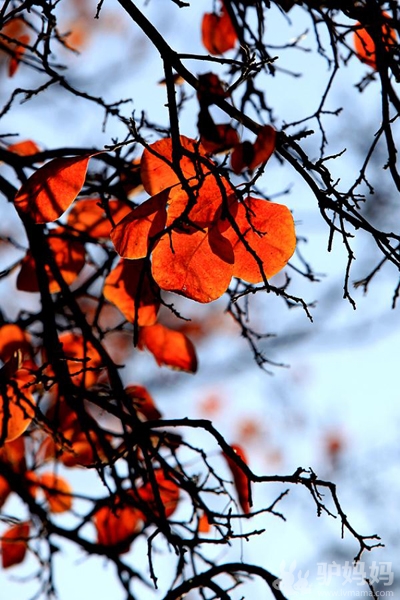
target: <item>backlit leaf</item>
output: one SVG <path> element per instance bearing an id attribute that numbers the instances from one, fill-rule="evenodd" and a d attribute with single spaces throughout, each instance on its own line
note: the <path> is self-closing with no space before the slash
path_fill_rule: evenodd
<path id="1" fill-rule="evenodd" d="M 236 146 L 240 141 L 237 131 L 228 123 L 220 124 L 215 125 L 217 135 L 217 139 L 208 140 L 206 135 L 201 135 L 201 142 L 206 152 L 211 154 L 215 154 L 225 152 Z"/>
<path id="2" fill-rule="evenodd" d="M 141 259 L 133 261 L 129 260 L 121 259 L 117 266 L 112 270 L 106 279 L 103 290 L 104 297 L 118 308 L 127 320 L 132 323 L 136 321 L 141 326 L 155 324 L 159 307 L 159 301 L 155 295 L 157 286 L 150 280 L 146 268 L 146 261 Z"/>
<path id="3" fill-rule="evenodd" d="M 175 512 L 180 498 L 180 488 L 176 483 L 166 476 L 164 472 L 160 469 L 154 471 L 155 478 L 155 482 L 149 481 L 137 490 L 137 494 L 141 501 L 144 502 L 149 511 L 159 518 L 162 514 L 157 496 L 159 496 L 163 509 L 167 518 Z M 147 517 L 147 510 L 144 516 Z M 157 489 L 155 493 L 154 487 Z"/>
<path id="4" fill-rule="evenodd" d="M 13 441 L 20 436 L 29 426 L 35 414 L 34 400 L 30 390 L 25 388 L 25 381 L 21 381 L 15 378 L 11 383 L 5 386 L 1 386 L 0 393 L 0 447 L 3 443 Z"/>
<path id="5" fill-rule="evenodd" d="M 80 334 L 72 332 L 66 332 L 59 336 L 59 340 L 62 346 L 63 352 L 66 358 L 67 366 L 72 380 L 75 385 L 88 388 L 96 383 L 101 373 L 102 359 L 100 355 L 93 345 Z"/>
<path id="6" fill-rule="evenodd" d="M 204 14 L 202 22 L 202 40 L 203 44 L 209 53 L 213 55 L 221 55 L 235 47 L 237 40 L 237 34 L 230 18 L 224 7 L 222 6 L 220 14 L 212 13 L 208 13 Z"/>
<path id="7" fill-rule="evenodd" d="M 216 227 L 212 227 L 208 230 L 192 230 L 188 233 L 172 231 L 170 235 L 163 235 L 156 245 L 152 257 L 152 271 L 154 279 L 163 290 L 175 292 L 193 300 L 204 303 L 210 302 L 220 297 L 227 289 L 232 278 L 234 257 L 232 247 L 229 241 L 221 235 Z"/>
<path id="8" fill-rule="evenodd" d="M 40 475 L 38 481 L 38 485 L 42 486 L 43 491 L 49 506 L 50 511 L 54 513 L 61 513 L 70 510 L 72 506 L 72 489 L 68 482 L 64 478 L 54 473 L 48 472 Z"/>
<path id="9" fill-rule="evenodd" d="M 118 553 L 123 553 L 129 551 L 130 545 L 135 536 L 141 529 L 143 524 L 141 512 L 129 504 L 125 504 L 117 500 L 114 506 L 103 506 L 97 510 L 94 516 L 94 522 L 97 533 L 97 542 L 102 545 L 109 546 L 120 546 Z"/>
<path id="10" fill-rule="evenodd" d="M 30 342 L 30 336 L 16 324 L 7 324 L 0 327 L 0 358 L 4 363 L 11 358 L 17 350 L 21 350 L 22 354 L 29 354 L 32 350 Z"/>
<path id="11" fill-rule="evenodd" d="M 21 563 L 25 559 L 30 528 L 29 523 L 18 523 L 20 524 L 14 525 L 7 530 L 2 537 L 1 543 L 2 565 L 4 569 L 8 568 Z"/>
<path id="12" fill-rule="evenodd" d="M 141 328 L 139 336 L 139 349 L 147 348 L 154 356 L 159 366 L 165 365 L 175 369 L 194 373 L 197 369 L 197 359 L 195 350 L 192 343 L 186 335 L 180 332 L 170 329 L 158 323 L 151 326 Z"/>
<path id="13" fill-rule="evenodd" d="M 68 208 L 78 195 L 84 183 L 90 156 L 63 158 L 55 158 L 36 171 L 22 186 L 15 196 L 14 202 L 17 210 L 28 215 L 37 223 L 45 223 L 57 220 Z"/>
<path id="14" fill-rule="evenodd" d="M 52 231 L 52 235 L 48 237 L 49 248 L 64 280 L 67 285 L 73 283 L 85 265 L 85 258 L 86 254 L 84 245 L 79 240 L 65 238 L 58 235 L 64 229 L 60 228 Z M 35 262 L 29 249 L 21 263 L 21 268 L 16 281 L 17 289 L 27 292 L 40 292 L 39 284 L 37 279 Z M 60 292 L 61 288 L 52 271 L 49 265 L 45 263 L 45 268 L 49 281 L 49 292 L 54 293 Z"/>
<path id="15" fill-rule="evenodd" d="M 153 398 L 145 387 L 138 385 L 130 385 L 125 388 L 125 391 L 132 400 L 138 412 L 145 417 L 146 420 L 155 420 L 160 419 L 162 415 L 156 406 Z"/>
<path id="16" fill-rule="evenodd" d="M 360 61 L 367 64 L 376 70 L 377 66 L 376 61 L 376 48 L 375 43 L 367 28 L 363 28 L 360 23 L 357 23 L 353 36 L 355 50 L 356 54 Z M 382 19 L 383 23 L 381 29 L 381 35 L 383 47 L 385 51 L 389 50 L 390 46 L 397 43 L 397 35 L 395 30 L 389 26 L 388 21 L 390 17 L 389 13 L 383 12 L 382 15 Z"/>
<path id="17" fill-rule="evenodd" d="M 111 232 L 111 239 L 119 255 L 125 258 L 134 259 L 144 258 L 148 255 L 150 246 L 151 238 L 157 234 L 164 228 L 166 220 L 166 203 L 168 196 L 168 192 L 164 191 L 152 197 L 131 211 Z"/>
<path id="18" fill-rule="evenodd" d="M 34 141 L 30 140 L 26 140 L 17 142 L 8 146 L 8 151 L 9 151 L 21 156 L 28 156 L 33 155 L 40 152 L 40 149 Z"/>
<path id="19" fill-rule="evenodd" d="M 113 219 L 113 224 L 110 220 L 107 213 L 100 204 L 100 198 L 88 198 L 80 200 L 73 205 L 67 219 L 67 224 L 74 229 L 85 233 L 94 238 L 109 238 L 113 226 L 121 221 L 125 216 L 131 212 L 131 207 L 119 200 L 114 199 L 107 202 L 107 208 L 112 219 Z"/>
<path id="20" fill-rule="evenodd" d="M 227 219 L 221 226 L 225 237 L 230 240 L 233 248 L 235 260 L 233 271 L 234 276 L 252 283 L 259 283 L 263 281 L 262 270 L 266 278 L 270 278 L 284 268 L 295 250 L 296 238 L 293 218 L 289 210 L 286 206 L 259 199 L 248 197 L 241 203 L 234 201 L 230 207 L 230 211 L 240 232 L 240 237 L 229 224 Z M 259 259 L 260 265 L 252 254 L 251 249 Z"/>
<path id="21" fill-rule="evenodd" d="M 142 182 L 146 192 L 152 196 L 170 187 L 181 183 L 181 179 L 172 166 L 172 153 L 173 147 L 171 138 L 165 138 L 157 141 L 144 150 L 141 161 L 141 174 Z M 180 135 L 180 141 L 182 148 L 193 155 L 187 155 L 183 154 L 179 162 L 179 166 L 183 177 L 190 185 L 194 185 L 198 179 L 198 173 L 207 169 L 206 165 L 197 158 L 206 154 L 198 141 Z"/>

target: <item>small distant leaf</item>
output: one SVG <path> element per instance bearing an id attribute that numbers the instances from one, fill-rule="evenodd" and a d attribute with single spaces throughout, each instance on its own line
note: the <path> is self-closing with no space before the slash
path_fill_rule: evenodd
<path id="1" fill-rule="evenodd" d="M 54 513 L 61 513 L 70 510 L 72 506 L 72 489 L 68 482 L 60 476 L 50 472 L 41 474 L 38 480 L 38 485 L 42 486 L 43 491 L 49 506 L 50 511 Z"/>
<path id="2" fill-rule="evenodd" d="M 284 268 L 295 250 L 296 238 L 293 218 L 287 206 L 249 197 L 240 203 L 236 201 L 231 204 L 230 209 L 231 214 L 239 230 L 240 236 L 236 233 L 227 220 L 220 224 L 225 237 L 230 240 L 233 248 L 234 258 L 233 276 L 237 277 L 251 283 L 259 283 L 263 281 L 263 271 L 266 278 L 270 278 Z M 262 270 L 253 254 L 252 255 L 250 248 L 261 262 Z"/>
<path id="3" fill-rule="evenodd" d="M 163 235 L 156 245 L 152 257 L 152 271 L 154 279 L 163 290 L 174 292 L 202 303 L 207 303 L 217 299 L 227 290 L 232 277 L 234 257 L 232 247 L 229 241 L 221 235 L 216 227 L 212 227 L 208 230 L 191 230 L 187 233 L 173 231 L 168 235 Z"/>
<path id="4" fill-rule="evenodd" d="M 90 156 L 57 159 L 52 160 L 39 169 L 25 182 L 17 193 L 14 202 L 17 210 L 28 215 L 37 223 L 45 223 L 54 221 L 62 215 L 75 199 L 81 190 L 84 183 Z"/>
<path id="5" fill-rule="evenodd" d="M 136 320 L 139 326 L 151 325 L 156 322 L 160 303 L 157 294 L 158 286 L 150 279 L 147 269 L 146 261 L 142 259 L 136 260 L 129 260 L 121 259 L 117 265 L 110 273 L 106 279 L 103 290 L 104 297 L 111 303 L 117 307 L 128 321 L 133 324 Z"/>
<path id="6" fill-rule="evenodd" d="M 24 559 L 26 554 L 30 527 L 29 523 L 20 523 L 9 528 L 2 537 L 1 545 L 2 563 L 3 568 L 5 569 L 21 563 Z"/>
<path id="7" fill-rule="evenodd" d="M 151 326 L 141 328 L 139 336 L 139 349 L 147 348 L 154 356 L 159 366 L 165 365 L 175 369 L 193 373 L 197 371 L 197 359 L 195 350 L 193 344 L 186 335 L 180 332 L 170 329 L 158 323 Z"/>
<path id="8" fill-rule="evenodd" d="M 125 258 L 132 259 L 137 259 L 144 258 L 148 255 L 150 246 L 151 238 L 160 232 L 164 228 L 166 220 L 166 204 L 168 196 L 168 192 L 164 191 L 152 197 L 131 211 L 111 232 L 111 239 L 119 255 Z"/>

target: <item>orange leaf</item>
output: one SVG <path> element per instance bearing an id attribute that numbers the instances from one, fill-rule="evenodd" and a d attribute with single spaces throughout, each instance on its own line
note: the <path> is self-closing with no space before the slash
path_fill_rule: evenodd
<path id="1" fill-rule="evenodd" d="M 162 415 L 156 406 L 154 400 L 146 388 L 142 386 L 138 385 L 130 385 L 125 388 L 125 391 L 132 400 L 138 412 L 145 417 L 146 420 L 155 420 L 160 419 Z"/>
<path id="2" fill-rule="evenodd" d="M 111 232 L 111 239 L 119 255 L 125 258 L 134 259 L 144 258 L 148 255 L 153 236 L 157 235 L 164 228 L 166 220 L 166 203 L 168 196 L 168 192 L 164 191 L 152 197 L 130 212 Z"/>
<path id="3" fill-rule="evenodd" d="M 94 238 L 109 238 L 113 224 L 120 222 L 125 216 L 131 212 L 131 207 L 117 199 L 107 201 L 107 208 L 112 219 L 114 220 L 112 224 L 107 213 L 101 205 L 101 198 L 87 198 L 80 200 L 73 205 L 67 219 L 67 224 L 74 229 L 85 233 Z"/>
<path id="4" fill-rule="evenodd" d="M 360 23 L 355 24 L 357 28 L 354 32 L 353 37 L 356 54 L 360 61 L 367 64 L 376 70 L 377 66 L 376 61 L 376 48 L 375 43 L 367 28 L 363 28 Z M 382 12 L 382 18 L 381 35 L 383 46 L 385 51 L 389 51 L 391 45 L 397 44 L 397 35 L 395 30 L 389 26 L 387 21 L 390 20 L 390 15 L 386 12 Z"/>
<path id="5" fill-rule="evenodd" d="M 195 350 L 193 345 L 186 335 L 180 332 L 170 329 L 158 323 L 151 326 L 141 328 L 139 335 L 139 349 L 147 348 L 154 356 L 159 366 L 165 365 L 177 370 L 181 370 L 194 373 L 197 369 L 197 359 Z"/>
<path id="6" fill-rule="evenodd" d="M 52 231 L 52 235 L 48 236 L 48 240 L 49 248 L 64 280 L 67 285 L 73 283 L 84 266 L 86 253 L 84 245 L 80 241 L 58 237 L 59 232 L 63 232 L 62 228 L 58 228 Z M 29 249 L 21 263 L 21 268 L 16 281 L 17 289 L 21 291 L 30 292 L 39 292 L 40 290 L 36 274 L 36 264 Z M 45 268 L 49 281 L 49 289 L 50 293 L 57 293 L 62 289 L 57 281 L 49 265 L 45 263 Z"/>
<path id="7" fill-rule="evenodd" d="M 259 199 L 248 197 L 241 203 L 236 201 L 231 204 L 230 211 L 240 232 L 240 236 L 244 239 L 248 247 L 229 224 L 227 221 L 220 225 L 226 238 L 230 240 L 233 248 L 235 260 L 233 271 L 233 276 L 240 278 L 251 283 L 259 283 L 263 281 L 262 270 L 266 278 L 270 278 L 281 270 L 285 266 L 295 250 L 296 240 L 293 217 L 286 206 Z M 248 248 L 254 252 L 260 261 L 260 266 Z"/>
<path id="8" fill-rule="evenodd" d="M 23 355 L 31 353 L 32 349 L 30 343 L 30 336 L 16 324 L 7 324 L 0 327 L 0 358 L 4 363 L 11 358 L 17 350 L 21 350 Z"/>
<path id="9" fill-rule="evenodd" d="M 30 424 L 35 414 L 34 401 L 33 397 L 30 391 L 25 388 L 25 382 L 14 379 L 10 384 L 1 387 L 0 394 L 0 446 L 5 442 L 9 442 L 14 440 L 24 433 Z"/>
<path id="10" fill-rule="evenodd" d="M 12 77 L 16 72 L 19 66 L 22 57 L 26 50 L 25 46 L 29 43 L 30 39 L 30 35 L 24 34 L 20 36 L 15 40 L 15 48 L 9 64 L 9 69 L 8 71 L 9 77 Z"/>
<path id="11" fill-rule="evenodd" d="M 210 302 L 220 297 L 227 289 L 232 278 L 234 257 L 231 243 L 219 233 L 217 227 L 211 227 L 207 230 L 193 230 L 187 233 L 172 231 L 170 235 L 164 235 L 156 244 L 152 257 L 152 271 L 154 279 L 163 290 L 172 291 L 199 302 L 205 303 Z"/>
<path id="12" fill-rule="evenodd" d="M 34 141 L 30 140 L 23 141 L 17 142 L 8 146 L 8 151 L 9 151 L 21 156 L 28 156 L 33 155 L 40 152 L 40 149 Z"/>
<path id="13" fill-rule="evenodd" d="M 68 482 L 63 478 L 53 473 L 49 472 L 41 475 L 38 480 L 38 484 L 42 487 L 45 496 L 48 502 L 50 511 L 54 513 L 61 513 L 70 510 L 72 506 L 72 490 Z"/>
<path id="14" fill-rule="evenodd" d="M 110 302 L 117 307 L 128 321 L 133 323 L 137 320 L 139 326 L 151 325 L 156 322 L 159 305 L 159 301 L 156 296 L 155 284 L 151 282 L 146 270 L 146 261 L 141 259 L 133 261 L 121 259 L 117 266 L 111 271 L 105 281 L 103 292 L 104 297 Z"/>
<path id="15" fill-rule="evenodd" d="M 204 14 L 202 22 L 202 40 L 203 44 L 209 53 L 213 55 L 220 55 L 235 47 L 237 40 L 237 34 L 230 18 L 224 7 L 222 5 L 221 14 L 209 13 Z"/>
<path id="16" fill-rule="evenodd" d="M 198 526 L 198 532 L 201 533 L 207 533 L 209 532 L 211 528 L 210 523 L 208 517 L 206 513 L 202 513 L 199 519 Z"/>
<path id="17" fill-rule="evenodd" d="M 1 545 L 2 563 L 3 568 L 8 568 L 21 563 L 24 559 L 26 554 L 30 527 L 28 523 L 20 523 L 9 528 L 2 537 Z"/>
<path id="18" fill-rule="evenodd" d="M 0 475 L 0 508 L 3 506 L 11 492 L 11 487 L 6 478 Z"/>
<path id="19" fill-rule="evenodd" d="M 62 346 L 63 352 L 66 357 L 68 369 L 72 380 L 75 385 L 89 388 L 97 382 L 101 371 L 102 359 L 98 352 L 90 342 L 84 339 L 81 334 L 70 332 L 66 332 L 59 336 L 59 340 Z"/>
<path id="20" fill-rule="evenodd" d="M 0 462 L 5 463 L 11 467 L 15 473 L 24 473 L 26 469 L 25 454 L 25 442 L 23 437 L 20 437 L 12 441 L 5 443 L 0 450 Z"/>
<path id="21" fill-rule="evenodd" d="M 25 182 L 17 193 L 14 201 L 18 211 L 27 214 L 37 223 L 45 223 L 57 220 L 63 214 L 78 195 L 84 183 L 90 156 L 57 159 L 52 160 L 39 169 Z"/>
<path id="22" fill-rule="evenodd" d="M 141 161 L 141 176 L 144 189 L 152 196 L 170 187 L 181 183 L 181 179 L 172 165 L 172 153 L 173 147 L 171 138 L 165 138 L 157 141 L 144 150 Z M 189 185 L 194 185 L 198 180 L 198 175 L 207 168 L 204 163 L 199 160 L 201 156 L 205 157 L 205 153 L 199 142 L 184 136 L 180 136 L 180 141 L 182 149 L 190 155 L 183 154 L 179 162 L 179 166 L 182 173 L 182 177 L 187 181 Z"/>
<path id="23" fill-rule="evenodd" d="M 132 541 L 135 536 L 142 528 L 142 524 L 141 513 L 131 505 L 125 505 L 117 501 L 115 506 L 103 506 L 94 513 L 94 522 L 97 533 L 97 540 L 100 545 L 111 546 L 120 545 L 121 548 L 118 553 L 128 552 Z"/>
<path id="24" fill-rule="evenodd" d="M 249 169 L 253 170 L 259 165 L 266 162 L 270 157 L 275 150 L 276 138 L 276 131 L 273 127 L 269 125 L 265 125 L 260 129 L 254 144 L 254 155 L 252 160 L 249 165 Z"/>
<path id="25" fill-rule="evenodd" d="M 250 514 L 249 489 L 249 481 L 247 476 L 239 465 L 231 457 L 224 453 L 223 455 L 227 462 L 233 476 L 235 486 L 238 496 L 239 502 L 244 514 Z M 232 450 L 240 457 L 243 462 L 247 465 L 247 459 L 244 450 L 238 445 L 231 445 Z"/>
<path id="26" fill-rule="evenodd" d="M 167 518 L 175 512 L 179 501 L 180 493 L 180 489 L 176 483 L 167 477 L 161 469 L 154 471 L 155 479 L 154 483 L 149 481 L 137 490 L 137 494 L 142 502 L 144 502 L 148 508 L 155 516 L 160 517 L 159 502 L 153 486 L 156 486 L 156 492 L 158 491 L 159 497 L 164 509 L 165 515 Z"/>

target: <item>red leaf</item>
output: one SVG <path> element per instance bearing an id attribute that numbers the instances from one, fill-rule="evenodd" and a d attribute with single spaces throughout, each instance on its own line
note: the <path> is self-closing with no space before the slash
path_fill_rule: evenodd
<path id="1" fill-rule="evenodd" d="M 94 522 L 97 533 L 97 539 L 98 543 L 106 546 L 111 546 L 120 545 L 119 554 L 129 551 L 130 545 L 136 534 L 142 529 L 142 513 L 129 504 L 124 504 L 117 500 L 114 506 L 104 506 L 97 510 L 94 516 Z"/>
<path id="2" fill-rule="evenodd" d="M 239 503 L 245 515 L 250 513 L 249 481 L 247 476 L 242 469 L 233 458 L 224 453 L 223 455 L 226 460 L 234 479 L 235 486 L 238 496 Z M 238 445 L 231 445 L 232 450 L 236 453 L 243 462 L 247 465 L 247 458 L 243 449 Z"/>
<path id="3" fill-rule="evenodd" d="M 235 201 L 231 203 L 230 212 L 240 232 L 240 236 L 236 233 L 227 220 L 220 225 L 225 237 L 231 242 L 234 254 L 233 276 L 237 277 L 251 283 L 259 283 L 263 281 L 263 271 L 266 278 L 270 278 L 281 270 L 285 266 L 295 250 L 296 240 L 293 217 L 286 206 L 259 199 L 248 197 L 241 203 Z M 249 248 L 254 252 L 260 261 L 260 266 L 250 251 Z"/>
<path id="4" fill-rule="evenodd" d="M 37 223 L 44 223 L 55 221 L 63 214 L 78 195 L 84 183 L 90 156 L 57 159 L 52 160 L 39 169 L 25 182 L 17 193 L 14 201 L 18 211 L 27 214 Z"/>
<path id="5" fill-rule="evenodd" d="M 29 389 L 25 388 L 26 382 L 18 379 L 18 371 L 14 376 L 12 384 L 4 385 L 0 391 L 0 446 L 5 442 L 9 442 L 14 440 L 24 433 L 30 424 L 35 414 L 35 405 L 33 397 Z"/>
<path id="6" fill-rule="evenodd" d="M 210 140 L 204 135 L 201 136 L 201 143 L 207 153 L 214 154 L 225 152 L 239 144 L 239 136 L 236 130 L 228 123 L 224 124 L 217 124 L 215 127 L 218 139 L 214 140 Z"/>
<path id="7" fill-rule="evenodd" d="M 175 512 L 179 501 L 180 493 L 180 489 L 177 484 L 165 475 L 163 471 L 160 469 L 154 471 L 155 478 L 156 482 L 148 481 L 147 483 L 137 490 L 137 495 L 141 501 L 145 503 L 148 508 L 155 516 L 160 517 L 160 508 L 156 493 L 158 492 L 165 514 L 167 518 Z M 156 492 L 155 494 L 154 487 L 156 487 Z"/>
<path id="8" fill-rule="evenodd" d="M 30 35 L 24 34 L 17 38 L 15 42 L 12 56 L 9 65 L 9 69 L 8 71 L 9 77 L 12 77 L 16 72 L 19 66 L 22 57 L 26 50 L 25 46 L 29 43 L 30 39 Z M 9 43 L 10 47 L 12 45 Z"/>
<path id="9" fill-rule="evenodd" d="M 0 359 L 4 362 L 12 358 L 12 357 L 16 351 L 21 350 L 22 355 L 28 355 L 31 353 L 32 349 L 30 342 L 30 336 L 16 324 L 4 324 L 0 329 Z"/>
<path id="10" fill-rule="evenodd" d="M 40 149 L 34 141 L 30 140 L 23 141 L 17 142 L 8 146 L 8 151 L 9 151 L 21 156 L 28 156 L 33 155 L 40 152 Z"/>
<path id="11" fill-rule="evenodd" d="M 201 230 L 192 230 L 187 233 L 173 231 L 168 235 L 163 235 L 156 245 L 152 257 L 152 271 L 154 279 L 163 290 L 172 291 L 199 302 L 205 303 L 210 302 L 220 297 L 227 289 L 232 278 L 234 257 L 232 247 L 229 241 L 221 235 L 216 226 L 209 229 Z"/>
<path id="12" fill-rule="evenodd" d="M 111 232 L 111 239 L 119 255 L 125 258 L 134 259 L 144 258 L 148 255 L 153 235 L 154 236 L 164 229 L 166 218 L 166 204 L 168 196 L 168 192 L 164 191 L 154 196 L 143 203 L 129 213 Z"/>
<path id="13" fill-rule="evenodd" d="M 229 16 L 224 7 L 222 5 L 221 14 L 209 13 L 204 14 L 202 22 L 202 40 L 203 44 L 209 53 L 213 55 L 220 55 L 235 47 L 237 40 L 237 34 Z"/>
<path id="14" fill-rule="evenodd" d="M 360 61 L 367 64 L 376 70 L 377 66 L 376 61 L 376 48 L 375 43 L 367 28 L 363 28 L 360 23 L 357 22 L 353 37 L 356 54 Z M 390 46 L 397 43 L 397 35 L 395 30 L 389 26 L 388 22 L 391 18 L 387 12 L 383 12 L 382 17 L 381 36 L 383 47 L 386 52 L 390 50 Z"/>
<path id="15" fill-rule="evenodd" d="M 141 259 L 132 261 L 121 259 L 117 266 L 111 271 L 105 281 L 103 292 L 104 297 L 118 308 L 127 320 L 133 324 L 136 320 L 139 326 L 153 325 L 156 321 L 159 308 L 159 301 L 155 294 L 158 288 L 150 279 L 146 269 L 146 261 Z"/>
<path id="16" fill-rule="evenodd" d="M 2 563 L 3 568 L 8 568 L 21 563 L 24 559 L 26 554 L 30 527 L 28 523 L 20 523 L 9 528 L 2 537 L 1 545 Z"/>
<path id="17" fill-rule="evenodd" d="M 66 332 L 58 337 L 67 362 L 67 366 L 72 380 L 75 385 L 88 388 L 96 383 L 101 373 L 102 359 L 99 353 L 89 341 L 85 340 L 81 334 L 70 332 Z"/>
<path id="18" fill-rule="evenodd" d="M 165 365 L 175 369 L 194 373 L 197 369 L 197 359 L 195 350 L 193 345 L 186 335 L 180 332 L 170 329 L 158 323 L 151 326 L 141 328 L 139 335 L 139 349 L 147 348 L 154 356 L 159 366 Z"/>

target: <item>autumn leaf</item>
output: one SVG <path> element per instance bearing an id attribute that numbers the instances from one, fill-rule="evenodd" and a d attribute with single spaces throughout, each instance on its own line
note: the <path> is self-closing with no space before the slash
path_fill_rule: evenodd
<path id="1" fill-rule="evenodd" d="M 100 376 L 102 364 L 102 358 L 91 342 L 87 340 L 80 334 L 72 332 L 65 332 L 58 337 L 64 354 L 66 358 L 67 367 L 73 382 L 76 386 L 82 386 L 88 388 L 95 384 Z"/>
<path id="2" fill-rule="evenodd" d="M 249 479 L 237 462 L 225 453 L 223 455 L 230 469 L 234 479 L 235 486 L 238 496 L 239 503 L 242 509 L 244 514 L 250 514 Z M 248 463 L 246 455 L 242 447 L 236 444 L 230 446 L 232 449 L 247 466 Z"/>
<path id="3" fill-rule="evenodd" d="M 23 355 L 30 355 L 32 351 L 29 334 L 18 326 L 19 325 L 9 323 L 11 324 L 6 324 L 0 327 L 0 358 L 4 363 L 13 356 L 16 351 L 20 350 Z"/>
<path id="4" fill-rule="evenodd" d="M 142 386 L 138 385 L 130 385 L 125 388 L 125 392 L 133 402 L 136 409 L 146 420 L 156 420 L 161 419 L 162 415 L 156 406 L 153 398 L 146 388 Z"/>
<path id="5" fill-rule="evenodd" d="M 235 201 L 230 204 L 230 214 L 234 220 L 239 231 L 239 236 L 227 219 L 220 226 L 226 239 L 231 242 L 234 254 L 233 276 L 237 277 L 251 283 L 259 283 L 263 281 L 263 273 L 266 278 L 270 278 L 284 268 L 295 250 L 296 240 L 293 217 L 286 206 L 259 199 L 248 197 L 242 202 Z M 259 264 L 253 254 L 258 256 Z"/>
<path id="6" fill-rule="evenodd" d="M 231 155 L 231 166 L 235 174 L 239 174 L 246 169 L 253 170 L 258 166 L 267 161 L 275 150 L 276 138 L 276 131 L 271 125 L 265 125 L 260 129 L 254 145 L 247 141 L 237 144 L 234 148 Z"/>
<path id="7" fill-rule="evenodd" d="M 0 386 L 0 447 L 3 443 L 12 441 L 19 437 L 27 429 L 35 415 L 35 405 L 33 397 L 30 390 L 25 388 L 26 381 L 17 380 L 17 373 L 11 383 Z"/>
<path id="8" fill-rule="evenodd" d="M 180 332 L 172 330 L 159 323 L 149 326 L 140 328 L 138 347 L 141 349 L 147 348 L 154 356 L 159 366 L 165 365 L 174 369 L 194 373 L 197 369 L 197 359 L 195 349 L 192 343 L 186 335 Z"/>
<path id="9" fill-rule="evenodd" d="M 27 551 L 30 526 L 27 522 L 14 525 L 7 530 L 2 537 L 1 543 L 2 565 L 4 569 L 8 568 L 21 563 L 24 559 Z"/>
<path id="10" fill-rule="evenodd" d="M 97 532 L 97 542 L 102 545 L 110 547 L 119 545 L 118 553 L 124 553 L 129 551 L 130 545 L 136 534 L 141 530 L 143 525 L 141 512 L 129 504 L 125 504 L 121 501 L 117 499 L 114 506 L 107 505 L 103 506 L 96 511 L 93 518 L 95 527 Z"/>
<path id="11" fill-rule="evenodd" d="M 232 277 L 234 257 L 231 243 L 219 232 L 217 226 L 213 226 L 208 229 L 202 230 L 193 229 L 186 233 L 174 231 L 167 235 L 163 235 L 156 245 L 152 257 L 152 271 L 154 279 L 163 290 L 175 292 L 198 302 L 207 303 L 217 299 L 227 290 Z"/>
<path id="12" fill-rule="evenodd" d="M 38 146 L 34 141 L 30 140 L 25 140 L 23 141 L 17 142 L 8 146 L 8 151 L 16 154 L 22 156 L 27 156 L 34 155 L 40 152 L 40 148 Z"/>
<path id="13" fill-rule="evenodd" d="M 212 154 L 224 153 L 238 145 L 240 142 L 238 133 L 228 122 L 223 124 L 216 124 L 215 127 L 216 138 L 208 139 L 206 134 L 202 133 L 200 139 L 203 147 L 207 153 Z"/>
<path id="14" fill-rule="evenodd" d="M 212 13 L 208 13 L 204 14 L 201 27 L 202 39 L 202 43 L 210 54 L 215 55 L 221 55 L 235 47 L 237 40 L 237 34 L 230 18 L 224 6 L 222 5 L 220 14 Z"/>
<path id="15" fill-rule="evenodd" d="M 30 40 L 30 36 L 26 34 L 22 34 L 15 42 L 15 47 L 13 51 L 9 65 L 9 72 L 8 70 L 9 77 L 13 77 L 16 72 L 18 68 L 23 55 L 26 50 L 26 46 Z"/>
<path id="16" fill-rule="evenodd" d="M 111 239 L 119 255 L 125 258 L 132 259 L 137 259 L 144 258 L 148 255 L 152 238 L 154 236 L 164 229 L 166 218 L 166 204 L 168 197 L 168 191 L 163 191 L 144 202 L 125 216 L 111 232 Z"/>
<path id="17" fill-rule="evenodd" d="M 173 146 L 171 138 L 165 138 L 157 141 L 144 150 L 141 161 L 141 176 L 143 185 L 146 192 L 152 196 L 175 185 L 182 183 L 179 175 L 174 169 L 172 160 Z M 199 173 L 208 170 L 204 151 L 199 142 L 184 136 L 180 136 L 180 142 L 182 150 L 182 156 L 179 162 L 179 166 L 183 179 L 190 185 L 195 185 L 198 180 Z M 202 162 L 199 157 L 204 157 Z"/>
<path id="18" fill-rule="evenodd" d="M 15 196 L 14 202 L 18 211 L 28 215 L 37 223 L 45 223 L 57 220 L 67 209 L 79 194 L 84 183 L 90 156 L 62 158 L 55 158 L 36 171 L 22 186 Z"/>
<path id="19" fill-rule="evenodd" d="M 130 206 L 120 200 L 112 199 L 107 202 L 107 213 L 102 206 L 100 198 L 86 198 L 80 200 L 73 205 L 68 215 L 67 221 L 67 225 L 77 231 L 82 232 L 93 238 L 100 239 L 98 238 L 109 239 L 112 227 L 123 219 L 132 210 Z M 110 220 L 108 214 L 112 217 L 113 223 Z"/>
<path id="20" fill-rule="evenodd" d="M 86 251 L 84 246 L 79 240 L 65 238 L 59 235 L 63 233 L 63 228 L 56 228 L 47 238 L 49 249 L 53 256 L 55 262 L 66 284 L 69 285 L 73 283 L 83 268 L 85 264 Z M 39 292 L 40 288 L 36 273 L 36 263 L 29 249 L 21 263 L 21 268 L 17 276 L 16 285 L 18 290 L 32 293 Z M 50 293 L 56 293 L 60 291 L 61 287 L 52 271 L 50 266 L 46 263 L 44 266 L 49 280 L 49 289 Z"/>
<path id="21" fill-rule="evenodd" d="M 376 70 L 377 69 L 376 56 L 376 48 L 374 40 L 367 28 L 362 27 L 361 23 L 356 23 L 353 37 L 355 50 L 356 54 L 360 61 L 367 64 Z M 396 31 L 388 24 L 392 17 L 386 12 L 382 12 L 382 19 L 381 32 L 382 47 L 386 52 L 390 50 L 390 46 L 397 43 L 397 36 Z M 371 30 L 374 25 L 371 24 Z"/>
<path id="22" fill-rule="evenodd" d="M 39 486 L 41 486 L 49 506 L 50 511 L 54 513 L 60 513 L 68 511 L 72 508 L 72 489 L 68 482 L 64 478 L 54 473 L 48 472 L 40 475 L 37 482 Z"/>
<path id="23" fill-rule="evenodd" d="M 148 511 L 157 517 L 160 517 L 160 504 L 157 496 L 159 496 L 165 515 L 167 518 L 175 512 L 180 498 L 180 489 L 178 485 L 168 477 L 165 474 L 162 469 L 154 470 L 155 481 L 149 481 L 135 491 L 142 503 L 144 503 L 148 510 L 144 515 L 145 521 L 148 516 Z"/>
<path id="24" fill-rule="evenodd" d="M 158 289 L 155 283 L 151 281 L 147 269 L 146 261 L 142 259 L 133 261 L 122 259 L 106 278 L 103 290 L 104 297 L 111 303 L 117 307 L 128 321 L 133 324 L 136 320 L 139 326 L 151 325 L 156 322 L 160 303 L 156 295 Z"/>

